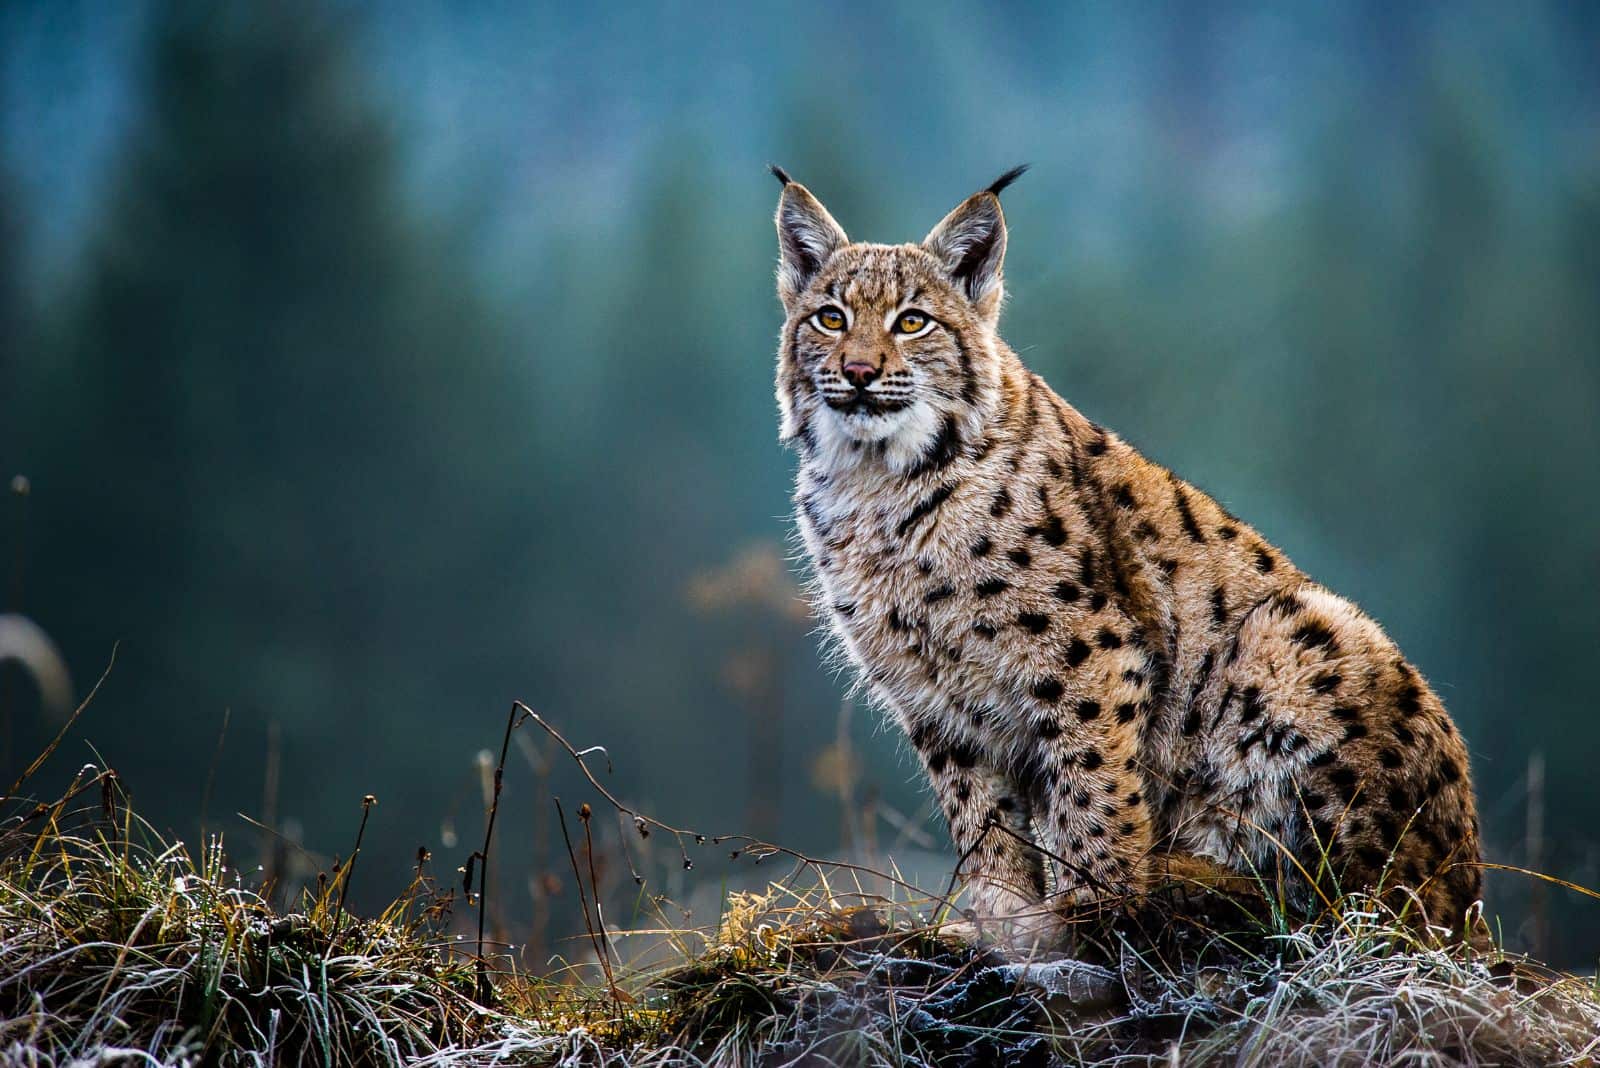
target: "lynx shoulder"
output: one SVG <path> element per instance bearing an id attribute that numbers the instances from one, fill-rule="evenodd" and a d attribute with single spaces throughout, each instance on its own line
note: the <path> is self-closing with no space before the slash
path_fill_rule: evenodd
<path id="1" fill-rule="evenodd" d="M 997 335 L 1007 234 L 998 194 L 1018 171 L 960 204 L 919 245 L 854 244 L 811 192 L 780 175 L 778 291 L 786 312 L 776 369 L 782 438 L 798 447 L 797 522 L 812 566 L 815 607 L 876 701 L 899 723 L 922 762 L 960 853 L 969 858 L 971 898 L 979 912 L 1006 917 L 1143 890 L 1157 855 L 1189 853 L 1243 872 L 1281 872 L 1294 899 L 1306 907 L 1332 892 L 1370 889 L 1420 904 L 1429 922 L 1455 928 L 1480 891 L 1479 836 L 1465 746 L 1436 695 L 1372 619 L 1301 572 L 1278 550 L 1215 501 L 1079 413 L 1025 366 Z"/>

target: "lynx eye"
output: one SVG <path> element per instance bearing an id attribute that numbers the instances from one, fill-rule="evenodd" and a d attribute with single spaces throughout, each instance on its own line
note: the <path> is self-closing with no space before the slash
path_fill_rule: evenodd
<path id="1" fill-rule="evenodd" d="M 814 317 L 817 324 L 828 331 L 840 331 L 846 326 L 846 318 L 843 312 L 836 307 L 828 306 L 817 312 Z"/>
<path id="2" fill-rule="evenodd" d="M 905 335 L 914 334 L 920 331 L 928 324 L 929 320 L 925 314 L 915 311 L 908 311 L 901 314 L 895 325 L 896 332 Z"/>

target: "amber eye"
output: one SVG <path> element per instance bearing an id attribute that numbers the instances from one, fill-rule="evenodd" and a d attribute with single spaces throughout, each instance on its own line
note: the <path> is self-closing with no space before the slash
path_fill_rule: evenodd
<path id="1" fill-rule="evenodd" d="M 917 311 L 908 311 L 901 314 L 896 323 L 896 331 L 901 334 L 914 334 L 923 329 L 929 321 L 927 316 Z"/>
<path id="2" fill-rule="evenodd" d="M 826 330 L 835 331 L 842 330 L 847 322 L 844 313 L 837 308 L 828 305 L 815 314 L 815 321 Z"/>

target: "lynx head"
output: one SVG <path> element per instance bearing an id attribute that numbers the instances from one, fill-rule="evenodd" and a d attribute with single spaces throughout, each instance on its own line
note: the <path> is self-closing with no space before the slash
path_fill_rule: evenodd
<path id="1" fill-rule="evenodd" d="M 896 470 L 910 470 L 931 453 L 971 439 L 995 405 L 999 372 L 995 331 L 1004 294 L 1002 271 L 1007 234 L 998 194 L 1027 168 L 1017 167 L 958 206 L 918 244 L 888 245 L 852 242 L 827 210 L 808 190 L 774 167 L 783 188 L 776 215 L 780 254 L 776 288 L 786 312 L 776 379 L 783 440 L 798 441 L 803 451 L 845 463 L 880 457 Z"/>

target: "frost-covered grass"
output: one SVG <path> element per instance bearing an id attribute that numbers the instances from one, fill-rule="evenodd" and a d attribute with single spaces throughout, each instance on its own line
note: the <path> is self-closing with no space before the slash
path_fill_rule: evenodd
<path id="1" fill-rule="evenodd" d="M 1153 900 L 1141 911 L 1084 920 L 1068 954 L 1018 962 L 939 934 L 928 926 L 933 906 L 913 900 L 892 901 L 826 885 L 730 895 L 717 929 L 657 940 L 680 947 L 666 963 L 635 971 L 617 965 L 614 987 L 590 966 L 551 978 L 495 970 L 488 989 L 444 921 L 457 895 L 436 887 L 424 863 L 394 903 L 376 918 L 352 919 L 341 904 L 359 853 L 281 913 L 234 871 L 213 845 L 196 852 L 161 838 L 122 805 L 114 777 L 88 769 L 60 803 L 16 807 L 4 826 L 0 871 L 0 1064 L 418 1064 L 445 1067 L 498 1064 L 1121 1064 L 1310 1065 L 1353 1064 L 1594 1064 L 1600 1056 L 1600 997 L 1593 981 L 1559 974 L 1482 947 L 1440 947 L 1391 922 L 1376 906 L 1346 901 L 1337 920 L 1298 929 L 1255 918 L 1229 898 Z"/>

